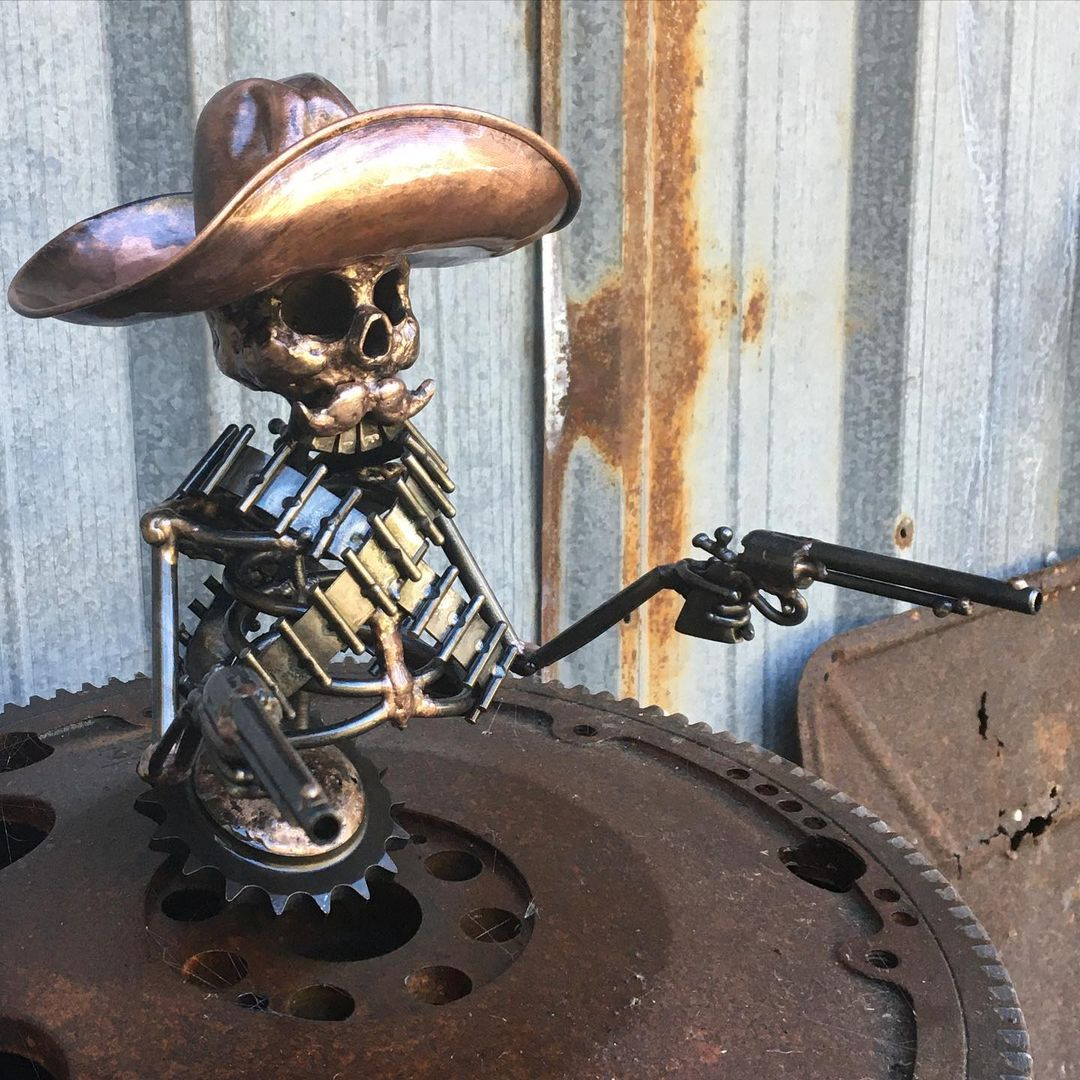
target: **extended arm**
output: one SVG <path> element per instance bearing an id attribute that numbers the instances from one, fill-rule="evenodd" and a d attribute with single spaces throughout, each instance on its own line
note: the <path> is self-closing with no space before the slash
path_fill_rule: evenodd
<path id="1" fill-rule="evenodd" d="M 803 622 L 809 609 L 801 591 L 817 581 L 931 608 L 937 616 L 971 614 L 973 602 L 1026 614 L 1036 614 L 1042 603 L 1038 589 L 786 534 L 757 530 L 744 536 L 742 552 L 731 550 L 732 530 L 721 527 L 712 538 L 700 533 L 692 543 L 710 556 L 706 559 L 688 559 L 654 568 L 541 646 L 525 650 L 514 665 L 515 672 L 526 676 L 560 660 L 602 634 L 664 588 L 678 592 L 686 601 L 674 629 L 689 635 L 732 644 L 752 638 L 751 608 L 781 626 Z"/>

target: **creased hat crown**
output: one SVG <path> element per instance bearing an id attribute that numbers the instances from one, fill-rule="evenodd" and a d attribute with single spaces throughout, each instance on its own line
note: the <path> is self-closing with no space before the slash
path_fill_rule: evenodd
<path id="1" fill-rule="evenodd" d="M 193 197 L 196 229 L 202 229 L 258 171 L 278 157 L 285 150 L 322 128 L 358 112 L 340 90 L 316 74 L 302 74 L 278 81 L 255 77 L 235 82 L 218 91 L 203 108 L 196 126 L 193 171 Z"/>

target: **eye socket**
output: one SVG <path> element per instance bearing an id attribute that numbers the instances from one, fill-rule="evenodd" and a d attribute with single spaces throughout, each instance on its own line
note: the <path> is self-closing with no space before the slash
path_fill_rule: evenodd
<path id="1" fill-rule="evenodd" d="M 317 275 L 298 279 L 287 286 L 281 295 L 281 316 L 286 325 L 297 333 L 333 340 L 344 338 L 352 323 L 355 307 L 352 291 L 344 280 L 333 275 Z"/>
<path id="2" fill-rule="evenodd" d="M 403 276 L 399 268 L 395 267 L 386 272 L 376 281 L 373 292 L 374 304 L 389 318 L 391 323 L 396 326 L 407 316 L 407 310 L 402 295 Z"/>

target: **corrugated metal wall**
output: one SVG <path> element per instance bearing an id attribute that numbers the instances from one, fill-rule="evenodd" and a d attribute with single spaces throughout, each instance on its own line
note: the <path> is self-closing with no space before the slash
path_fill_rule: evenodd
<path id="1" fill-rule="evenodd" d="M 691 534 L 722 523 L 796 531 L 992 573 L 1018 572 L 1080 549 L 1080 426 L 1072 406 L 1080 381 L 1072 326 L 1080 169 L 1080 9 L 1070 3 L 745 2 L 216 0 L 9 0 L 0 6 L 0 268 L 5 284 L 23 259 L 62 226 L 119 201 L 187 186 L 194 117 L 211 92 L 235 77 L 321 71 L 364 106 L 412 100 L 452 100 L 544 128 L 578 167 L 586 194 L 579 220 L 552 243 L 487 264 L 413 275 L 425 343 L 417 375 L 434 375 L 441 389 L 422 422 L 455 466 L 464 529 L 523 632 L 552 631 L 646 567 L 687 553 Z M 24 321 L 5 311 L 0 322 L 0 699 L 16 699 L 146 667 L 145 589 L 137 512 L 167 491 L 226 421 L 274 416 L 275 401 L 242 391 L 215 372 L 199 317 L 113 331 Z M 887 613 L 885 604 L 816 587 L 809 622 L 796 629 L 763 628 L 754 643 L 733 649 L 674 636 L 675 603 L 663 601 L 562 667 L 561 677 L 633 694 L 791 750 L 793 686 L 805 656 L 834 630 Z"/>

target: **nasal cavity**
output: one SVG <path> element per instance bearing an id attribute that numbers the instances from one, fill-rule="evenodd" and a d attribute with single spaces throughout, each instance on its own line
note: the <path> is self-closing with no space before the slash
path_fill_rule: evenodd
<path id="1" fill-rule="evenodd" d="M 383 356 L 389 351 L 390 343 L 390 327 L 386 318 L 380 316 L 372 319 L 366 327 L 361 344 L 361 351 L 366 358 L 375 359 Z"/>

